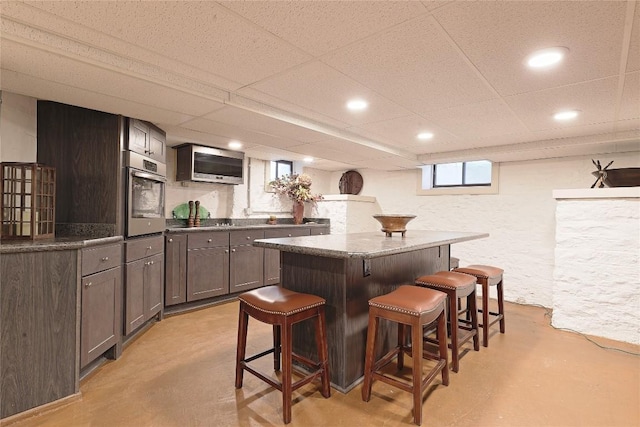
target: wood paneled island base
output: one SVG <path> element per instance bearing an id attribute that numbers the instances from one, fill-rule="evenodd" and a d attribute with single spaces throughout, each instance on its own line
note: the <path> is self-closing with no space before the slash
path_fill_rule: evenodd
<path id="1" fill-rule="evenodd" d="M 330 370 L 332 386 L 339 391 L 346 393 L 361 381 L 363 375 L 368 317 L 368 300 L 376 296 L 388 293 L 403 284 L 412 284 L 417 277 L 449 269 L 449 244 L 487 237 L 486 233 L 423 231 L 410 230 L 404 238 L 398 235 L 390 237 L 377 233 L 359 233 L 339 235 L 310 236 L 255 240 L 254 245 L 281 250 L 281 285 L 288 289 L 317 295 L 326 299 L 326 315 Z M 294 351 L 308 357 L 315 357 L 315 341 L 311 324 L 301 323 L 294 330 Z M 384 339 L 379 338 L 378 357 L 397 342 L 396 327 L 382 322 L 379 330 Z"/>

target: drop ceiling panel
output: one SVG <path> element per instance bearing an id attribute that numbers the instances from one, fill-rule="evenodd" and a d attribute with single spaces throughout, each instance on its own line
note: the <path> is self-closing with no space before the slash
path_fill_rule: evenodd
<path id="1" fill-rule="evenodd" d="M 49 100 L 115 114 L 141 119 L 155 123 L 176 124 L 191 117 L 178 112 L 165 110 L 156 107 L 102 94 L 98 95 L 90 91 L 69 86 L 3 69 L 1 73 L 2 77 L 2 89 L 16 93 L 44 100 Z"/>
<path id="2" fill-rule="evenodd" d="M 235 2 L 223 1 L 221 5 L 230 9 L 262 27 L 270 32 L 309 53 L 318 56 L 364 38 L 384 29 L 404 22 L 426 12 L 426 8 L 420 2 L 392 1 L 328 2 L 324 1 L 282 2 Z"/>
<path id="3" fill-rule="evenodd" d="M 446 144 L 451 142 L 457 140 L 456 136 L 437 125 L 432 121 L 427 120 L 420 116 L 413 114 L 412 115 L 363 125 L 350 128 L 348 130 L 395 147 L 410 151 L 416 154 L 428 149 L 435 144 Z M 417 139 L 417 135 L 422 132 L 430 132 L 434 134 L 433 139 L 426 141 L 421 141 Z"/>
<path id="4" fill-rule="evenodd" d="M 639 71 L 640 69 L 640 5 L 636 2 L 631 36 L 627 62 L 626 67 L 626 72 Z"/>
<path id="5" fill-rule="evenodd" d="M 274 135 L 307 143 L 321 140 L 327 137 L 325 134 L 279 120 L 243 109 L 227 105 L 223 108 L 204 116 L 205 119 L 222 122 L 244 128 Z"/>
<path id="6" fill-rule="evenodd" d="M 326 65 L 317 61 L 314 61 L 252 85 L 252 88 L 283 100 L 293 105 L 298 105 L 315 111 L 321 114 L 351 125 L 374 122 L 411 114 L 407 110 L 377 94 L 363 85 Z M 350 112 L 346 107 L 347 101 L 353 98 L 360 98 L 369 102 L 369 106 L 366 110 L 358 112 Z"/>
<path id="7" fill-rule="evenodd" d="M 619 116 L 618 119 L 623 120 L 634 119 L 640 117 L 640 72 L 636 72 L 634 73 L 629 73 L 625 75 L 624 88 L 621 99 Z"/>
<path id="8" fill-rule="evenodd" d="M 435 12 L 434 16 L 470 60 L 501 95 L 511 95 L 615 75 L 619 73 L 621 49 L 612 47 L 619 47 L 623 37 L 626 8 L 626 2 L 618 1 L 573 2 L 569 1 L 503 1 L 499 2 L 461 2 L 454 7 L 444 8 Z M 568 47 L 570 51 L 563 64 L 552 71 L 534 72 L 527 69 L 523 62 L 528 54 L 536 50 L 556 46 Z M 608 31 L 599 31 L 605 27 Z"/>
<path id="9" fill-rule="evenodd" d="M 359 168 L 364 168 L 391 171 L 402 169 L 415 169 L 423 163 L 416 161 L 408 160 L 393 156 L 389 156 L 383 158 L 363 160 L 354 162 L 355 166 Z"/>
<path id="10" fill-rule="evenodd" d="M 1 60 L 2 68 L 68 86 L 94 92 L 94 97 L 99 99 L 102 94 L 159 108 L 174 111 L 180 111 L 188 115 L 201 115 L 224 106 L 222 103 L 141 79 L 119 73 L 82 62 L 74 61 L 55 53 L 47 52 L 3 39 Z M 83 100 L 79 105 L 84 107 Z M 97 87 L 96 82 L 101 83 Z"/>
<path id="11" fill-rule="evenodd" d="M 490 101 L 468 104 L 430 112 L 426 115 L 428 119 L 445 129 L 461 138 L 483 138 L 507 134 L 521 133 L 527 131 L 527 129 L 509 107 L 501 100 L 490 100 Z M 473 120 L 468 119 L 473 116 Z"/>
<path id="12" fill-rule="evenodd" d="M 311 144 L 316 147 L 323 147 L 330 150 L 341 152 L 343 158 L 348 158 L 352 160 L 362 159 L 360 160 L 388 157 L 390 153 L 385 152 L 381 150 L 373 148 L 363 144 L 359 144 L 355 143 L 351 144 L 345 144 L 344 140 L 337 138 L 330 138 L 323 141 Z"/>
<path id="13" fill-rule="evenodd" d="M 195 64 L 201 69 L 217 75 L 229 77 L 238 82 L 248 84 L 310 59 L 308 55 L 244 19 L 211 1 L 119 2 L 66 1 L 62 2 L 38 2 L 32 4 L 55 15 L 107 34 L 113 35 L 126 42 L 180 62 Z"/>
<path id="14" fill-rule="evenodd" d="M 536 131 L 551 129 L 560 129 L 597 123 L 612 122 L 614 118 L 618 77 L 604 79 L 555 88 L 505 98 L 508 104 L 529 129 Z M 575 109 L 582 111 L 577 119 L 563 123 L 554 121 L 553 116 L 557 111 Z"/>
<path id="15" fill-rule="evenodd" d="M 432 17 L 426 16 L 409 22 L 325 56 L 322 60 L 332 67 L 380 94 L 418 114 L 462 104 L 478 102 L 494 98 L 495 94 L 484 83 L 449 41 Z"/>
<path id="16" fill-rule="evenodd" d="M 300 145 L 300 141 L 295 140 L 249 130 L 244 127 L 231 125 L 225 122 L 220 122 L 197 118 L 181 125 L 185 128 L 205 133 L 209 133 L 227 138 L 227 142 L 230 140 L 238 140 L 246 145 L 249 144 L 264 145 L 276 148 L 286 148 L 291 146 Z"/>

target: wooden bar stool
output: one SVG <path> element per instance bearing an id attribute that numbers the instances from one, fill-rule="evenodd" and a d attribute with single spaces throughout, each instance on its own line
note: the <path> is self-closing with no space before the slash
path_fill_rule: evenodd
<path id="1" fill-rule="evenodd" d="M 440 291 L 446 293 L 449 306 L 448 310 L 450 339 L 452 354 L 452 368 L 454 372 L 458 372 L 459 368 L 459 360 L 460 346 L 466 342 L 473 338 L 474 351 L 479 351 L 478 327 L 476 300 L 476 278 L 467 274 L 445 271 L 441 271 L 431 275 L 422 276 L 416 279 L 415 284 L 421 286 Z M 470 321 L 459 319 L 458 308 L 458 300 L 462 298 L 467 298 L 467 306 L 470 311 Z"/>
<path id="2" fill-rule="evenodd" d="M 325 324 L 325 300 L 318 296 L 295 292 L 278 286 L 268 286 L 243 293 L 238 297 L 240 304 L 236 364 L 236 373 L 235 388 L 242 388 L 244 369 L 283 393 L 283 423 L 288 424 L 291 420 L 292 392 L 317 378 L 321 379 L 321 394 L 326 398 L 330 397 L 330 382 Z M 319 361 L 315 362 L 305 357 L 295 354 L 292 349 L 292 326 L 296 323 L 315 317 L 315 332 Z M 273 325 L 274 347 L 253 356 L 246 357 L 246 350 L 248 315 L 264 323 Z M 278 382 L 250 366 L 248 363 L 274 352 L 274 369 L 279 371 L 282 356 L 282 381 Z M 292 384 L 292 359 L 311 369 L 304 377 Z"/>
<path id="3" fill-rule="evenodd" d="M 454 270 L 456 272 L 468 274 L 476 277 L 478 282 L 482 287 L 482 321 L 480 325 L 483 329 L 483 346 L 488 347 L 489 333 L 490 326 L 500 321 L 500 332 L 505 333 L 504 303 L 503 294 L 503 274 L 504 270 L 496 267 L 483 265 L 470 265 L 466 267 L 461 267 Z M 498 311 L 494 312 L 490 311 L 489 304 L 489 289 L 492 285 L 497 287 L 497 293 Z"/>
<path id="4" fill-rule="evenodd" d="M 446 335 L 446 321 L 444 312 L 446 295 L 442 292 L 410 285 L 403 285 L 392 292 L 369 300 L 369 316 L 362 397 L 365 402 L 370 400 L 373 380 L 376 379 L 411 393 L 413 397 L 413 415 L 415 424 L 422 425 L 422 394 L 440 371 L 443 385 L 448 385 L 449 381 Z M 375 361 L 375 355 L 378 324 L 381 318 L 398 323 L 398 345 L 377 361 Z M 397 355 L 397 366 L 400 371 L 404 366 L 404 352 L 410 350 L 405 341 L 405 325 L 410 326 L 411 332 L 412 382 L 408 384 L 382 372 L 381 368 L 392 362 Z M 423 328 L 437 321 L 437 335 L 439 342 L 439 354 L 433 355 L 423 351 Z M 423 357 L 435 360 L 436 364 L 423 380 L 422 375 Z"/>

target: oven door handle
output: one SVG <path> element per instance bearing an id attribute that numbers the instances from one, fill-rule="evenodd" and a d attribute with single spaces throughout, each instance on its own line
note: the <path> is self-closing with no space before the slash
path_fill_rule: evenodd
<path id="1" fill-rule="evenodd" d="M 165 183 L 166 181 L 167 180 L 157 175 L 141 172 L 136 171 L 132 171 L 131 174 L 132 176 L 153 180 L 159 182 Z"/>

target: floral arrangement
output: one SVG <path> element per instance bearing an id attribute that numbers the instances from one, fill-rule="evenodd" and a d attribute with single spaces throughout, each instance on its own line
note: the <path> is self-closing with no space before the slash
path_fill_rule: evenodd
<path id="1" fill-rule="evenodd" d="M 294 174 L 290 175 L 285 175 L 269 183 L 269 186 L 274 190 L 276 194 L 286 196 L 296 202 L 315 202 L 324 198 L 321 194 L 312 194 L 310 189 L 312 181 L 309 175 L 305 174 Z"/>

